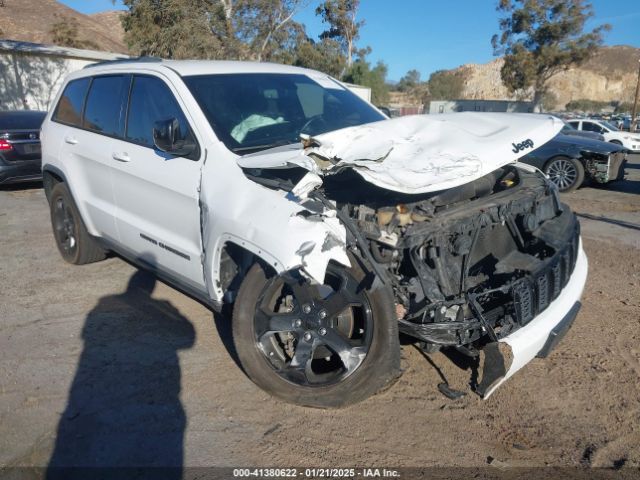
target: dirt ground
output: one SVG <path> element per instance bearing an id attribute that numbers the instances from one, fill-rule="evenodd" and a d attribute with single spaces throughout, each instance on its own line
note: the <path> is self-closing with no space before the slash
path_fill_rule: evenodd
<path id="1" fill-rule="evenodd" d="M 547 360 L 534 360 L 485 402 L 468 390 L 469 374 L 440 353 L 431 356 L 432 364 L 412 346 L 403 347 L 403 375 L 391 389 L 351 408 L 333 411 L 298 408 L 273 399 L 253 385 L 238 368 L 221 338 L 228 339 L 228 319 L 215 316 L 200 304 L 116 258 L 79 268 L 63 263 L 54 245 L 44 193 L 37 185 L 0 189 L 0 466 L 66 465 L 82 458 L 85 465 L 286 466 L 318 467 L 381 466 L 483 466 L 492 463 L 520 466 L 640 467 L 640 156 L 635 156 L 628 168 L 627 180 L 601 188 L 584 188 L 563 198 L 579 213 L 590 270 L 583 308 L 569 333 Z M 451 401 L 437 391 L 440 376 L 434 364 L 455 388 L 469 391 L 461 400 Z"/>

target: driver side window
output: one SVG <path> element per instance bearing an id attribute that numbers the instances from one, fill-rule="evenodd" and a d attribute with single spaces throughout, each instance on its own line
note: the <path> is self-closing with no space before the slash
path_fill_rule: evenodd
<path id="1" fill-rule="evenodd" d="M 148 76 L 135 76 L 130 98 L 126 135 L 126 139 L 135 143 L 152 148 L 154 147 L 153 130 L 155 122 L 174 118 L 178 120 L 181 132 L 187 133 L 191 130 L 181 109 L 167 85 L 160 78 Z"/>

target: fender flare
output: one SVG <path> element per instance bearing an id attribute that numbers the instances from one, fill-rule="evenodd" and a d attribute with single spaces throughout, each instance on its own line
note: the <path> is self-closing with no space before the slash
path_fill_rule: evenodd
<path id="1" fill-rule="evenodd" d="M 66 183 L 71 192 L 71 188 L 63 171 L 56 167 L 49 164 L 47 164 L 42 166 L 43 179 L 43 183 L 45 194 L 47 201 L 49 201 L 51 189 L 53 188 L 53 184 L 50 180 L 51 176 L 58 181 Z"/>
<path id="2" fill-rule="evenodd" d="M 223 252 L 231 246 L 239 249 L 251 258 L 245 266 L 246 271 L 256 260 L 260 260 L 270 267 L 276 273 L 281 273 L 287 270 L 284 266 L 283 261 L 273 255 L 261 246 L 235 235 L 226 233 L 220 237 L 214 248 L 210 266 L 204 268 L 210 268 L 211 276 L 210 295 L 215 299 L 220 299 L 224 298 L 229 290 L 225 290 L 221 282 L 221 274 L 223 273 L 222 258 Z M 242 278 L 246 272 L 238 271 Z M 238 265 L 240 271 L 243 265 Z M 302 267 L 302 263 L 299 266 L 294 268 Z M 205 250 L 205 256 L 207 255 Z"/>

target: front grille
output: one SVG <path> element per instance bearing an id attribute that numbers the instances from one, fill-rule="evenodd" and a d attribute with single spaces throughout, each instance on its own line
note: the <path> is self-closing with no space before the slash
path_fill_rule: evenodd
<path id="1" fill-rule="evenodd" d="M 527 324 L 540 313 L 547 308 L 550 303 L 557 298 L 561 291 L 566 285 L 574 269 L 578 253 L 579 239 L 579 232 L 577 228 L 571 241 L 560 251 L 540 270 L 531 277 L 525 277 L 518 280 L 512 285 L 511 292 L 516 318 L 519 324 L 523 326 Z"/>

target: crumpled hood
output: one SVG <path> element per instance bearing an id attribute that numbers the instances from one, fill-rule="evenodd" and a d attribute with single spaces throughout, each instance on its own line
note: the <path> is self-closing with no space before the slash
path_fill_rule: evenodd
<path id="1" fill-rule="evenodd" d="M 305 142 L 308 147 L 302 149 L 297 145 L 257 153 L 239 158 L 237 163 L 244 168 L 284 168 L 297 165 L 321 176 L 337 172 L 344 168 L 352 168 L 366 180 L 382 188 L 405 193 L 423 193 L 455 187 L 470 182 L 514 161 L 550 140 L 561 130 L 564 122 L 550 115 L 464 112 L 452 114 L 406 116 L 338 130 L 316 136 Z"/>

